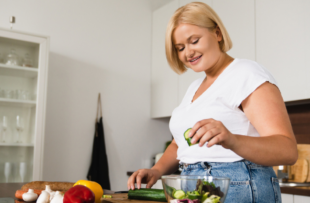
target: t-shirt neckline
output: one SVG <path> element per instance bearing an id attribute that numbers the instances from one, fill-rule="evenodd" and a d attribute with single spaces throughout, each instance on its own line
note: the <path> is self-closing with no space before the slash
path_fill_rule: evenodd
<path id="1" fill-rule="evenodd" d="M 203 77 L 197 86 L 195 91 L 193 91 L 193 93 L 190 98 L 189 102 L 191 102 L 188 104 L 192 105 L 196 103 L 197 103 L 198 100 L 212 90 L 217 82 L 227 71 L 237 60 L 237 58 L 234 58 L 234 59 L 222 72 L 211 85 L 211 86 L 202 93 L 196 100 L 192 102 L 194 96 L 204 80 L 207 76 Z"/>

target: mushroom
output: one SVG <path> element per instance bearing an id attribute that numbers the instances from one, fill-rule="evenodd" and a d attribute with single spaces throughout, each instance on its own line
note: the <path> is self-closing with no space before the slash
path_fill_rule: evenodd
<path id="1" fill-rule="evenodd" d="M 50 199 L 50 193 L 46 191 L 42 191 L 38 199 L 37 198 L 37 203 L 49 203 Z"/>
<path id="2" fill-rule="evenodd" d="M 28 192 L 23 194 L 22 197 L 24 201 L 29 202 L 35 201 L 38 197 L 38 196 L 36 193 L 35 194 L 33 189 L 29 189 Z"/>

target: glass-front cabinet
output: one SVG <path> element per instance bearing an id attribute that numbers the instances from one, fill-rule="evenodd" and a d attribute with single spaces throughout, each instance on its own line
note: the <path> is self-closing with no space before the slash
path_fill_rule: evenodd
<path id="1" fill-rule="evenodd" d="M 0 28 L 0 182 L 28 182 L 34 180 L 42 180 L 42 174 L 44 138 L 45 113 L 47 80 L 49 41 L 48 37 L 24 33 Z"/>

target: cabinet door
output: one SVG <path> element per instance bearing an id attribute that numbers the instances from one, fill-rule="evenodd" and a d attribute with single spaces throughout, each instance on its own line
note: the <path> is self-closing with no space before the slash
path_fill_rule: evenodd
<path id="1" fill-rule="evenodd" d="M 289 0 L 285 1 L 279 0 L 275 0 L 271 1 L 267 0 L 260 0 L 256 2 L 256 41 L 257 61 L 266 67 L 273 75 L 277 81 L 284 100 L 287 101 L 297 100 L 309 98 L 309 89 L 306 89 L 307 85 L 309 88 L 309 74 L 306 74 L 309 68 L 306 65 L 306 59 L 308 60 L 305 53 L 309 53 L 305 41 L 310 36 L 306 36 L 305 27 L 308 27 L 309 32 L 309 21 L 308 23 L 304 16 L 305 12 L 309 15 L 309 11 L 304 8 L 304 0 Z"/>
<path id="2" fill-rule="evenodd" d="M 305 55 L 306 61 L 305 73 L 304 74 L 309 77 L 306 77 L 306 84 L 304 88 L 299 91 L 303 91 L 305 95 L 305 98 L 310 98 L 310 82 L 309 78 L 310 74 L 310 59 L 309 61 L 310 55 L 310 48 L 309 50 L 310 44 L 310 22 L 310 15 L 309 11 L 310 7 L 310 1 L 308 0 L 304 0 L 303 3 L 303 8 L 304 8 L 303 12 L 304 20 L 305 36 L 308 36 L 304 38 L 306 50 Z"/>
<path id="3" fill-rule="evenodd" d="M 175 11 L 178 7 L 178 2 L 179 1 L 175 0 L 153 12 L 152 39 L 152 63 L 151 96 L 151 116 L 154 118 L 171 116 L 172 111 L 178 104 L 178 75 L 172 70 L 168 64 L 165 53 L 165 34 L 167 25 L 171 17 Z"/>
<path id="4" fill-rule="evenodd" d="M 180 103 L 182 100 L 187 90 L 191 83 L 197 79 L 205 76 L 205 73 L 203 72 L 198 72 L 200 73 L 195 72 L 190 69 L 189 68 L 186 72 L 179 76 L 178 91 L 178 102 Z M 195 2 L 192 0 L 180 0 L 180 7 L 185 5 L 191 2 Z M 199 1 L 205 3 L 212 7 L 212 0 L 202 0 L 204 1 Z"/>
<path id="5" fill-rule="evenodd" d="M 0 29 L 0 54 L 7 56 L 4 60 L 0 60 L 0 121 L 1 125 L 0 154 L 1 159 L 0 164 L 0 171 L 4 170 L 0 175 L 0 182 L 28 182 L 34 180 L 40 180 L 42 177 L 42 166 L 43 158 L 45 113 L 46 91 L 47 68 L 48 54 L 48 37 L 36 36 L 10 30 Z"/>
<path id="6" fill-rule="evenodd" d="M 293 195 L 289 194 L 281 194 L 282 203 L 294 203 L 294 200 Z"/>
<path id="7" fill-rule="evenodd" d="M 306 196 L 294 195 L 294 203 L 309 203 L 310 201 L 310 197 L 308 196 Z"/>

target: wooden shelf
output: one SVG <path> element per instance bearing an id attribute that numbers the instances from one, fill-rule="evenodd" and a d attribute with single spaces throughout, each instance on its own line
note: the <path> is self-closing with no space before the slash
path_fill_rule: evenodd
<path id="1" fill-rule="evenodd" d="M 0 98 L 0 106 L 6 106 L 23 107 L 32 107 L 36 106 L 36 102 L 35 101 L 27 100 L 22 100 L 12 99 Z"/>
<path id="2" fill-rule="evenodd" d="M 0 146 L 15 147 L 34 147 L 34 145 L 33 144 L 21 143 L 2 143 L 1 141 Z"/>
<path id="3" fill-rule="evenodd" d="M 21 77 L 25 77 L 32 78 L 37 77 L 38 73 L 38 69 L 36 68 L 23 67 L 19 66 L 7 65 L 0 63 L 0 75 L 10 76 Z"/>

